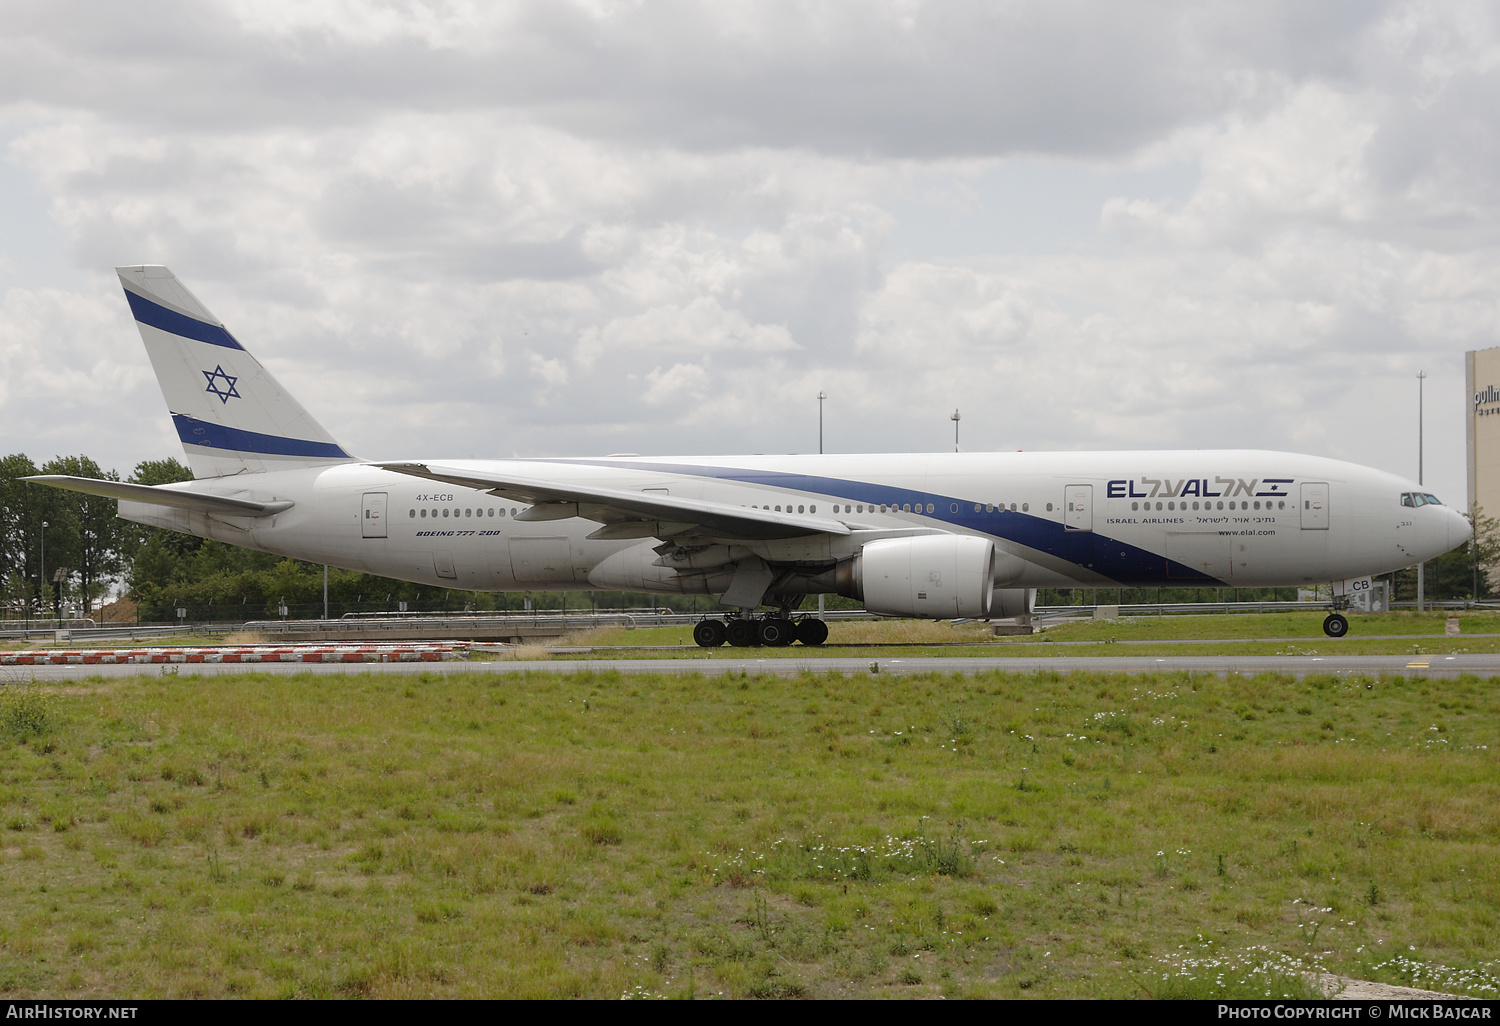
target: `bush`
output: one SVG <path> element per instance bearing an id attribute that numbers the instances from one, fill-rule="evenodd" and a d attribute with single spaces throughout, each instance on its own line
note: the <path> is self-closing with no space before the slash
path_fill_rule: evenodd
<path id="1" fill-rule="evenodd" d="M 35 683 L 0 685 L 0 734 L 21 743 L 51 734 L 61 722 L 54 697 Z"/>

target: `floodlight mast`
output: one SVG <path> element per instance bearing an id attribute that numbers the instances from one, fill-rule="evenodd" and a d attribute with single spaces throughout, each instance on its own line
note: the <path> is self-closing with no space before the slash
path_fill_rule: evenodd
<path id="1" fill-rule="evenodd" d="M 823 404 L 827 396 L 825 392 L 820 390 L 818 394 L 819 408 L 819 446 L 818 451 L 820 455 L 824 453 L 824 409 Z"/>
<path id="2" fill-rule="evenodd" d="M 1425 371 L 1419 370 L 1417 377 L 1419 384 L 1419 434 L 1418 457 L 1419 466 L 1418 485 L 1424 484 L 1423 476 L 1424 452 L 1424 385 L 1426 376 Z M 1425 607 L 1425 563 L 1419 562 L 1417 566 L 1417 612 L 1423 612 Z"/>

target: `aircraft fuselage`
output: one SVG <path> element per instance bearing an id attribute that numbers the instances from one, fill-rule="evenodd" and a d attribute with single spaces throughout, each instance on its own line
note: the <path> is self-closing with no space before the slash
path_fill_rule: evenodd
<path id="1" fill-rule="evenodd" d="M 826 518 L 848 526 L 850 534 L 732 541 L 732 547 L 805 579 L 800 591 L 832 591 L 815 583 L 818 569 L 851 558 L 871 539 L 935 533 L 980 536 L 996 543 L 995 587 L 1293 586 L 1379 574 L 1436 557 L 1469 537 L 1468 521 L 1448 506 L 1402 504 L 1420 486 L 1392 474 L 1322 457 L 1253 450 L 902 454 L 446 461 L 443 468 L 510 474 L 572 486 L 595 486 Z M 485 491 L 410 477 L 361 462 L 204 480 L 170 487 L 263 501 L 290 500 L 292 507 L 274 516 L 247 518 L 121 501 L 120 514 L 128 519 L 262 550 L 418 583 L 477 591 L 588 589 L 709 592 L 725 584 L 695 570 L 688 555 L 662 566 L 658 537 L 610 537 L 597 522 L 577 516 L 537 520 L 530 506 Z"/>

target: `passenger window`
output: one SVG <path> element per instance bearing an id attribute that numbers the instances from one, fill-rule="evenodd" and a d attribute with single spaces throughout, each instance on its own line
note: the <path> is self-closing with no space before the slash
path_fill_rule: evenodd
<path id="1" fill-rule="evenodd" d="M 1137 511 L 1139 506 L 1138 502 L 1133 502 L 1131 507 L 1132 511 Z M 1049 507 L 1050 509 L 1050 504 Z"/>
<path id="2" fill-rule="evenodd" d="M 1029 512 L 1029 503 L 1022 503 L 1022 512 Z"/>
<path id="3" fill-rule="evenodd" d="M 801 513 L 805 512 L 804 506 L 799 504 L 798 508 L 798 512 Z"/>
<path id="4" fill-rule="evenodd" d="M 815 505 L 811 505 L 810 507 L 809 505 L 809 512 L 814 513 L 816 513 L 816 507 Z"/>
<path id="5" fill-rule="evenodd" d="M 983 511 L 981 504 L 976 503 L 974 506 L 974 512 L 978 513 Z"/>
<path id="6" fill-rule="evenodd" d="M 935 510 L 934 504 L 928 503 L 926 509 L 927 513 L 932 514 Z"/>
<path id="7" fill-rule="evenodd" d="M 1053 504 L 1049 502 L 1046 505 L 1046 511 L 1050 512 L 1053 511 Z"/>
<path id="8" fill-rule="evenodd" d="M 416 518 L 416 510 L 413 508 L 409 510 L 409 518 Z"/>

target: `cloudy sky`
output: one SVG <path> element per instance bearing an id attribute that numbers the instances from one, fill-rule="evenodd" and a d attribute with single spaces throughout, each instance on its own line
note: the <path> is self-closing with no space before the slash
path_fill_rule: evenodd
<path id="1" fill-rule="evenodd" d="M 816 451 L 819 389 L 823 390 L 829 451 L 926 451 L 950 447 L 956 406 L 965 449 L 1265 447 L 1332 455 L 1416 476 L 1417 371 L 1427 377 L 1427 483 L 1452 503 L 1464 502 L 1463 351 L 1500 344 L 1500 34 L 1494 2 L 923 2 L 364 2 L 0 0 L 0 449 L 37 458 L 82 451 L 117 469 L 180 452 L 111 267 L 128 263 L 167 263 L 352 451 L 369 458 Z"/>

